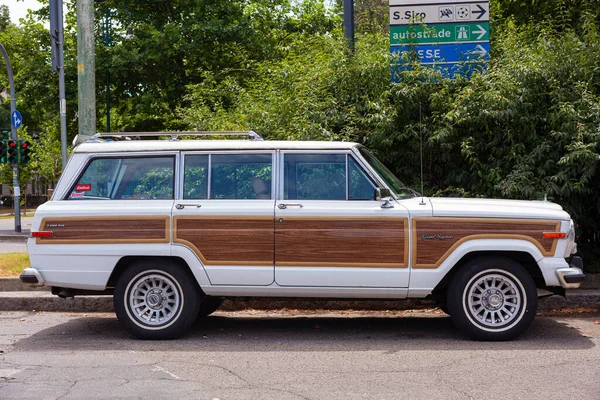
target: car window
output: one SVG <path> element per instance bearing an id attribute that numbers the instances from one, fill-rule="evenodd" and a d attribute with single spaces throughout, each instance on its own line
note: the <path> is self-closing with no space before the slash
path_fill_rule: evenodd
<path id="1" fill-rule="evenodd" d="M 138 200 L 173 199 L 174 189 L 174 171 L 175 161 L 174 157 L 131 157 L 129 158 L 97 158 L 91 161 L 86 169 L 71 191 L 68 200 L 89 199 L 124 200 L 129 199 Z"/>
<path id="2" fill-rule="evenodd" d="M 374 200 L 374 191 L 376 186 L 352 157 L 348 155 L 348 182 L 349 186 L 348 197 L 349 200 Z"/>
<path id="3" fill-rule="evenodd" d="M 311 200 L 346 200 L 346 154 L 285 154 L 284 159 L 284 199 Z"/>
<path id="4" fill-rule="evenodd" d="M 210 199 L 271 199 L 272 165 L 272 154 L 216 154 L 211 156 L 210 161 Z"/>
<path id="5" fill-rule="evenodd" d="M 185 156 L 184 171 L 183 196 L 184 199 L 207 199 L 208 195 L 208 173 L 209 155 L 190 155 Z"/>

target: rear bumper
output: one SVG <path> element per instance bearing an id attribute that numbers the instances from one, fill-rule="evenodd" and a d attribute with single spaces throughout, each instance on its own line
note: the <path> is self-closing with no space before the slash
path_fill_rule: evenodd
<path id="1" fill-rule="evenodd" d="M 566 289 L 573 289 L 578 288 L 585 279 L 585 276 L 582 270 L 583 268 L 582 258 L 577 256 L 573 256 L 566 260 L 568 261 L 569 267 L 556 270 L 557 277 L 562 287 Z"/>
<path id="2" fill-rule="evenodd" d="M 37 269 L 33 268 L 27 268 L 22 271 L 20 278 L 21 283 L 31 286 L 44 286 L 45 282 L 43 278 Z"/>

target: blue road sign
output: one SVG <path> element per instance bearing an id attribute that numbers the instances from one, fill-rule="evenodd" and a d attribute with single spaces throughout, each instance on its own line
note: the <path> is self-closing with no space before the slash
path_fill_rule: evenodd
<path id="1" fill-rule="evenodd" d="M 475 71 L 482 71 L 486 69 L 486 62 L 482 60 L 483 61 L 475 61 L 447 64 L 444 63 L 424 65 L 422 66 L 438 71 L 441 77 L 454 79 L 458 75 L 469 78 Z M 391 81 L 394 83 L 400 83 L 402 80 L 402 72 L 413 70 L 412 66 L 408 64 L 391 64 Z"/>
<path id="2" fill-rule="evenodd" d="M 393 59 L 397 59 L 400 64 L 407 61 L 417 61 L 422 64 L 456 63 L 483 60 L 488 60 L 490 48 L 489 42 L 481 43 L 462 43 L 440 44 L 436 45 L 432 44 L 412 46 L 391 46 L 390 50 Z"/>
<path id="3" fill-rule="evenodd" d="M 22 125 L 22 118 L 21 113 L 17 110 L 15 110 L 11 115 L 11 122 L 14 128 L 17 129 Z"/>

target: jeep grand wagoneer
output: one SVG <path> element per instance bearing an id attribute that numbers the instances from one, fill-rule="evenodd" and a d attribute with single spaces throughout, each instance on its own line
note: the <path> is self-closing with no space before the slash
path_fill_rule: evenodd
<path id="1" fill-rule="evenodd" d="M 536 313 L 538 287 L 556 292 L 578 287 L 583 278 L 581 258 L 575 257 L 574 224 L 560 206 L 548 202 L 425 198 L 404 185 L 364 147 L 355 143 L 327 142 L 264 141 L 251 131 L 248 140 L 179 140 L 174 133 L 172 140 L 123 140 L 138 134 L 100 135 L 76 147 L 50 201 L 38 208 L 27 244 L 32 266 L 21 274 L 22 282 L 52 286 L 53 293 L 63 297 L 94 293 L 113 294 L 116 313 L 125 330 L 144 340 L 174 338 L 184 333 L 198 316 L 205 316 L 216 310 L 225 296 L 379 299 L 434 298 L 450 314 L 456 325 L 472 338 L 483 340 L 512 340 L 529 326 Z"/>

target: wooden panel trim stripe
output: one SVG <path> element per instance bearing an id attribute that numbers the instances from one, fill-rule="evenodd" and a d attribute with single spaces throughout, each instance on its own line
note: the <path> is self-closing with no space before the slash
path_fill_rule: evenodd
<path id="1" fill-rule="evenodd" d="M 276 220 L 280 218 L 286 220 L 303 221 L 301 220 L 336 221 L 403 221 L 404 238 L 403 261 L 400 263 L 396 262 L 384 263 L 362 263 L 346 262 L 342 263 L 320 262 L 283 262 L 275 260 L 276 267 L 307 267 L 324 268 L 328 267 L 351 268 L 380 268 L 397 269 L 408 268 L 409 264 L 409 243 L 410 239 L 408 217 L 401 217 L 381 215 L 371 216 L 352 217 L 344 216 L 284 216 L 280 215 Z"/>
<path id="2" fill-rule="evenodd" d="M 209 261 L 203 254 L 197 246 L 187 240 L 178 237 L 178 220 L 242 220 L 263 221 L 268 220 L 273 221 L 274 217 L 270 215 L 261 216 L 213 215 L 177 215 L 173 217 L 173 243 L 184 245 L 194 252 L 204 266 L 255 266 L 274 267 L 274 260 L 254 261 L 224 260 L 226 261 Z"/>
<path id="3" fill-rule="evenodd" d="M 505 239 L 522 240 L 527 241 L 535 245 L 544 256 L 554 256 L 557 245 L 557 239 L 553 239 L 551 250 L 547 251 L 538 240 L 530 236 L 518 234 L 474 234 L 463 237 L 451 246 L 438 260 L 435 264 L 417 264 L 417 255 L 418 235 L 417 224 L 419 221 L 428 222 L 448 222 L 463 223 L 474 222 L 479 223 L 502 224 L 513 223 L 535 225 L 555 225 L 555 231 L 560 232 L 561 221 L 552 220 L 507 219 L 495 218 L 465 218 L 443 217 L 425 218 L 414 218 L 412 221 L 412 235 L 413 241 L 412 248 L 413 260 L 412 264 L 414 269 L 436 269 L 447 259 L 454 250 L 464 243 L 468 241 L 480 239 Z"/>
<path id="4" fill-rule="evenodd" d="M 138 237 L 122 238 L 113 233 L 104 238 L 97 238 L 93 239 L 89 238 L 75 239 L 59 239 L 52 237 L 40 237 L 36 238 L 36 244 L 163 244 L 170 243 L 171 239 L 170 230 L 170 216 L 117 216 L 95 217 L 75 217 L 49 216 L 43 218 L 40 225 L 40 231 L 55 231 L 56 229 L 47 225 L 54 222 L 83 221 L 92 223 L 100 221 L 114 221 L 118 223 L 125 221 L 160 221 L 164 223 L 164 234 L 162 238 L 152 239 Z M 85 236 L 85 232 L 82 232 L 82 236 Z"/>

